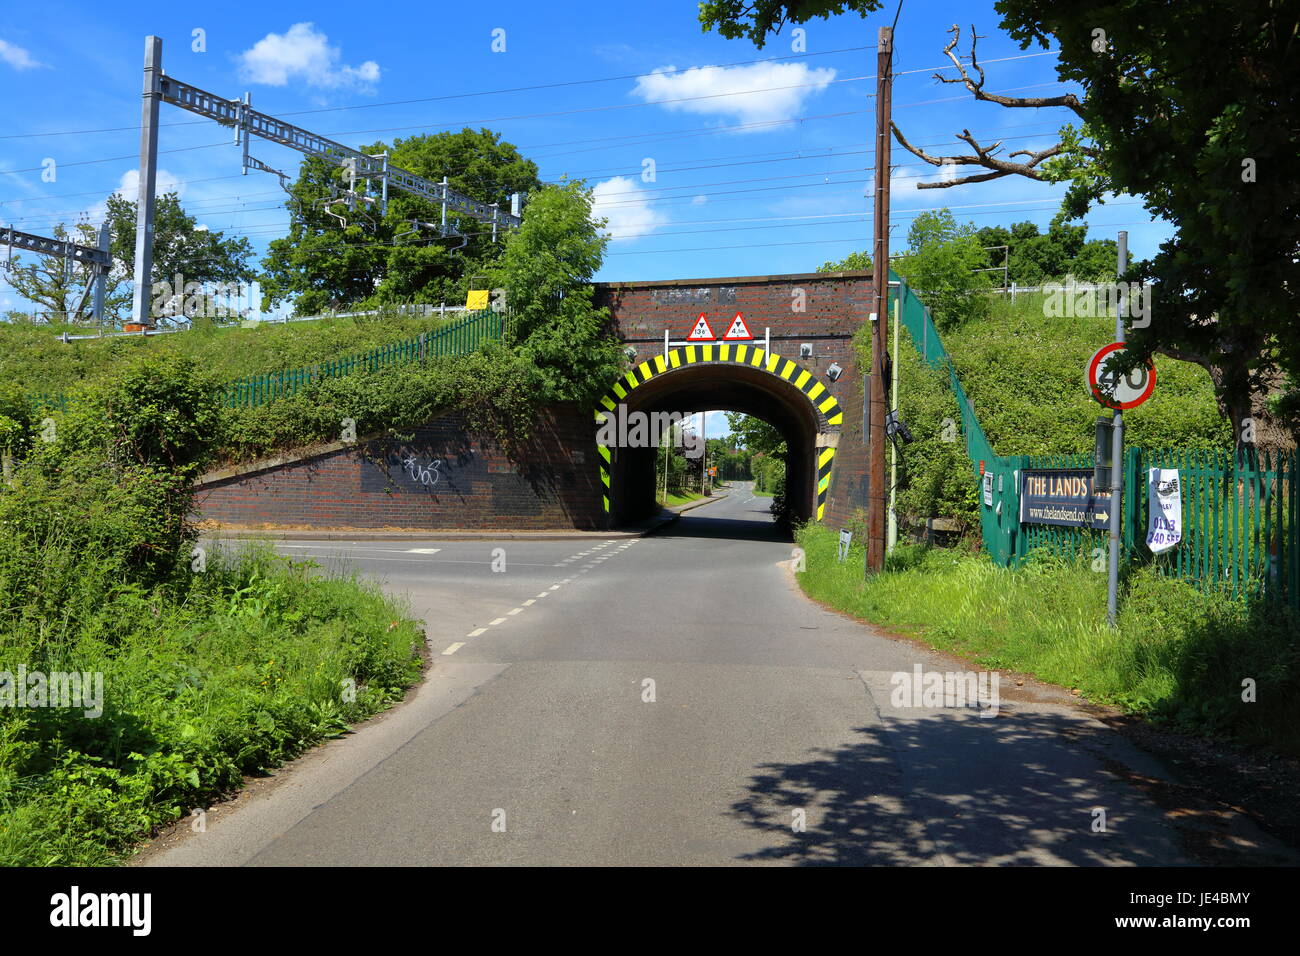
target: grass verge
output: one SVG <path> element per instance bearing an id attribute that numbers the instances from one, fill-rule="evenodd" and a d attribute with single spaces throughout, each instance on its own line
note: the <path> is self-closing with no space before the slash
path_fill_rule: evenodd
<path id="1" fill-rule="evenodd" d="M 1300 755 L 1300 620 L 1287 608 L 1236 600 L 1139 567 L 1122 582 L 1120 625 L 1112 630 L 1106 623 L 1106 579 L 1087 563 L 1037 558 L 1018 571 L 998 568 L 983 555 L 903 545 L 890 554 L 886 572 L 864 582 L 862 549 L 856 546 L 844 564 L 837 560 L 838 535 L 831 529 L 813 525 L 800 529 L 796 539 L 805 552 L 806 570 L 796 576 L 808 596 L 857 617 L 921 639 L 935 648 L 971 657 L 979 666 L 1028 673 L 1044 681 L 1079 690 L 1087 699 L 1121 708 L 1184 732 L 1228 737 L 1290 755 Z M 1244 700 L 1253 686 L 1254 701 Z"/>
<path id="2" fill-rule="evenodd" d="M 0 865 L 102 865 L 117 861 L 155 830 L 240 787 L 243 776 L 261 774 L 391 704 L 419 676 L 422 633 L 406 611 L 373 587 L 349 578 L 323 576 L 264 550 L 231 559 L 209 560 L 205 571 L 146 590 L 99 573 L 94 557 L 80 557 L 82 593 L 60 601 L 63 620 L 50 620 L 35 612 L 10 618 L 0 638 L 0 672 L 8 671 L 13 687 L 20 666 L 30 673 L 77 672 L 102 678 L 102 714 L 88 715 L 84 707 L 0 706 Z"/>

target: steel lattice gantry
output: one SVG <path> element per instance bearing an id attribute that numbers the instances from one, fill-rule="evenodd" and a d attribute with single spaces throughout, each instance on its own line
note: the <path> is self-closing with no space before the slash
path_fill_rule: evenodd
<path id="1" fill-rule="evenodd" d="M 252 168 L 285 175 L 248 154 L 252 135 L 347 168 L 354 179 L 377 180 L 381 190 L 381 208 L 386 202 L 390 185 L 440 205 L 443 211 L 443 229 L 446 234 L 446 214 L 463 215 L 493 226 L 494 239 L 498 228 L 516 228 L 523 222 L 519 214 L 519 194 L 513 195 L 511 212 L 502 211 L 497 204 L 483 203 L 450 188 L 446 182 L 435 182 L 390 164 L 386 156 L 372 156 L 253 109 L 246 100 L 228 100 L 164 74 L 161 65 L 162 40 L 155 36 L 146 37 L 141 147 L 140 200 L 138 204 L 135 322 L 152 324 L 144 309 L 153 258 L 144 237 L 152 235 L 153 191 L 156 178 L 158 103 L 166 102 L 236 130 L 237 142 L 242 142 L 244 169 Z"/>
<path id="2" fill-rule="evenodd" d="M 93 276 L 74 312 L 79 314 L 87 295 L 93 294 L 92 312 L 97 321 L 102 320 L 107 276 L 111 269 L 111 256 L 109 250 L 109 225 L 106 221 L 99 229 L 99 247 L 86 246 L 69 240 L 52 238 L 24 232 L 8 227 L 0 231 L 0 241 L 8 247 L 10 257 L 15 249 L 61 258 L 67 263 L 84 265 Z"/>

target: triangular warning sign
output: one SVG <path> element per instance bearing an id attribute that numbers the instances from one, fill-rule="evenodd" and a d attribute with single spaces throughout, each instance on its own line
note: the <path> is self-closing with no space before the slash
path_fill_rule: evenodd
<path id="1" fill-rule="evenodd" d="M 687 337 L 687 341 L 715 341 L 716 337 L 707 321 L 705 313 L 701 313 L 692 331 Z"/>
<path id="2" fill-rule="evenodd" d="M 731 325 L 724 337 L 724 340 L 749 340 L 753 338 L 743 318 L 743 313 L 737 312 Z"/>

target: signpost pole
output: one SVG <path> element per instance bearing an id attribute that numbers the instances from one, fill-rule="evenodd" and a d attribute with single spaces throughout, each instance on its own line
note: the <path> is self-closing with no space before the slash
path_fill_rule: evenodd
<path id="1" fill-rule="evenodd" d="M 891 453 L 886 552 L 891 552 L 897 543 L 898 527 L 896 509 L 896 494 L 898 459 L 897 437 L 891 444 Z M 899 300 L 897 294 L 893 301 L 893 333 L 891 342 L 893 353 L 890 398 L 890 403 L 894 409 L 900 408 L 901 403 L 898 396 L 899 380 L 898 350 L 899 334 Z"/>
<path id="2" fill-rule="evenodd" d="M 1112 460 L 1110 490 L 1108 584 L 1108 623 L 1113 628 L 1117 626 L 1118 604 L 1118 573 L 1121 542 L 1121 499 L 1123 491 L 1123 418 L 1121 410 L 1115 409 L 1113 416 L 1112 443 Z M 1121 281 L 1128 267 L 1127 231 L 1119 231 L 1118 236 L 1117 281 Z M 1126 295 L 1116 295 L 1116 342 L 1125 343 L 1124 319 L 1126 311 Z"/>

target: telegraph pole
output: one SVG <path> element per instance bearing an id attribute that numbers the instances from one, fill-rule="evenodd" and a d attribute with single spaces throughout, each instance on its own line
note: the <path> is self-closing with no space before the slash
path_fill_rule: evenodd
<path id="1" fill-rule="evenodd" d="M 154 324 L 150 314 L 154 216 L 160 101 L 159 80 L 161 76 L 162 38 L 148 35 L 145 42 L 144 77 L 139 166 L 132 323 L 147 329 Z"/>
<path id="2" fill-rule="evenodd" d="M 875 300 L 872 316 L 872 349 L 869 382 L 869 415 L 866 424 L 869 446 L 868 538 L 866 560 L 866 574 L 883 570 L 886 548 L 886 506 L 887 484 L 885 447 L 886 387 L 884 368 L 887 351 L 887 326 L 889 283 L 889 241 L 890 134 L 892 79 L 891 72 L 893 27 L 881 27 L 878 36 L 877 93 L 875 160 L 874 238 L 872 259 Z"/>

